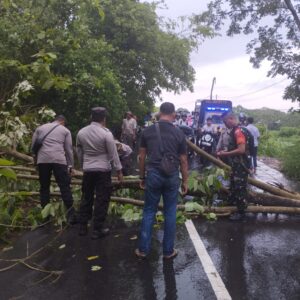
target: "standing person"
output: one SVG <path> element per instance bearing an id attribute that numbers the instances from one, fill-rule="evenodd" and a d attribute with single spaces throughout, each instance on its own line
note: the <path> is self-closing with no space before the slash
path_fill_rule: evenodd
<path id="1" fill-rule="evenodd" d="M 106 127 L 106 109 L 102 107 L 96 107 L 92 109 L 92 120 L 91 124 L 83 128 L 78 132 L 77 139 L 77 150 L 79 161 L 84 172 L 83 176 L 82 189 L 83 195 L 80 207 L 80 226 L 79 235 L 83 236 L 87 234 L 87 224 L 90 218 L 94 206 L 92 239 L 97 239 L 109 234 L 109 229 L 103 227 L 106 218 L 111 192 L 111 175 L 112 163 L 117 172 L 118 180 L 122 182 L 122 166 L 120 162 L 115 142 L 112 133 Z M 94 201 L 94 191 L 97 194 Z"/>
<path id="2" fill-rule="evenodd" d="M 182 126 L 188 126 L 188 124 L 187 115 L 185 114 L 183 114 L 179 122 L 179 125 Z"/>
<path id="3" fill-rule="evenodd" d="M 39 177 L 40 189 L 40 198 L 42 209 L 50 202 L 50 184 L 52 173 L 53 173 L 56 181 L 60 189 L 62 199 L 67 209 L 67 220 L 69 224 L 76 224 L 76 217 L 73 205 L 73 198 L 70 186 L 71 176 L 74 161 L 73 160 L 72 139 L 70 131 L 65 126 L 66 120 L 64 116 L 58 115 L 52 123 L 48 123 L 40 126 L 36 129 L 32 138 L 32 149 L 34 152 L 34 146 L 37 141 L 43 139 L 42 147 L 38 151 L 36 156 Z"/>
<path id="4" fill-rule="evenodd" d="M 129 158 L 132 153 L 132 149 L 127 145 L 116 140 L 115 141 L 118 153 L 122 167 L 122 172 L 124 176 L 128 176 L 129 175 L 130 163 L 131 163 Z"/>
<path id="5" fill-rule="evenodd" d="M 220 152 L 221 151 L 228 151 L 228 149 L 230 141 L 230 129 L 226 128 L 225 128 L 223 129 L 222 129 L 219 140 L 218 141 L 216 148 L 216 153 Z M 224 163 L 229 164 L 229 162 L 228 158 L 224 157 L 225 156 L 219 158 L 224 162 Z"/>
<path id="6" fill-rule="evenodd" d="M 256 172 L 257 164 L 257 158 L 258 146 L 260 135 L 260 133 L 258 129 L 254 124 L 253 126 L 254 120 L 252 117 L 248 117 L 247 120 L 248 123 L 247 128 L 249 130 L 253 137 L 254 141 L 254 147 L 252 155 L 252 165 L 254 173 Z"/>
<path id="7" fill-rule="evenodd" d="M 153 125 L 145 129 L 142 134 L 139 155 L 140 159 L 139 163 L 140 173 L 140 184 L 141 188 L 145 188 L 145 202 L 138 249 L 134 253 L 140 258 L 144 258 L 149 254 L 153 224 L 161 196 L 163 197 L 164 209 L 164 227 L 163 250 L 164 258 L 174 258 L 177 254 L 177 250 L 174 249 L 174 242 L 176 230 L 176 210 L 179 185 L 180 185 L 179 174 L 179 165 L 182 175 L 182 181 L 181 185 L 183 194 L 187 192 L 188 167 L 187 158 L 187 149 L 185 137 L 181 130 L 173 125 L 175 117 L 175 108 L 172 103 L 166 102 L 160 106 L 160 119 L 157 126 Z M 169 157 L 173 171 L 167 174 L 161 167 L 165 154 Z M 145 171 L 145 163 L 147 155 L 147 175 Z M 158 131 L 160 132 L 161 140 L 158 145 L 159 136 Z"/>
<path id="8" fill-rule="evenodd" d="M 215 128 L 212 123 L 212 118 L 210 117 L 208 117 L 206 121 L 206 123 L 202 128 L 202 132 L 215 134 L 216 132 Z"/>
<path id="9" fill-rule="evenodd" d="M 173 123 L 175 126 L 179 126 L 180 124 L 181 118 L 180 114 L 177 113 L 175 117 L 175 119 Z"/>
<path id="10" fill-rule="evenodd" d="M 136 140 L 136 137 L 137 123 L 133 115 L 129 110 L 126 114 L 126 118 L 124 120 L 123 118 L 122 129 L 122 142 L 126 144 L 132 149 L 134 149 L 134 145 Z"/>
<path id="11" fill-rule="evenodd" d="M 228 148 L 228 152 L 222 150 L 216 153 L 221 158 L 226 158 L 229 160 L 232 170 L 230 178 L 230 200 L 232 204 L 236 203 L 238 212 L 231 216 L 231 220 L 240 220 L 244 218 L 245 210 L 247 207 L 247 185 L 249 170 L 249 164 L 246 153 L 247 151 L 246 147 L 247 143 L 246 137 L 238 125 L 238 120 L 236 116 L 232 113 L 227 113 L 223 118 L 224 123 L 230 131 Z"/>

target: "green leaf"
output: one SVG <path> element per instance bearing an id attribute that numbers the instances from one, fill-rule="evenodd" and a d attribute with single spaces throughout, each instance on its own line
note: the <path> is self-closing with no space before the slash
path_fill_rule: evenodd
<path id="1" fill-rule="evenodd" d="M 4 159 L 0 158 L 0 166 L 11 166 L 15 165 L 15 163 L 11 161 Z"/>
<path id="2" fill-rule="evenodd" d="M 206 192 L 205 188 L 202 183 L 199 183 L 198 188 L 199 189 L 201 193 L 206 194 Z"/>
<path id="3" fill-rule="evenodd" d="M 133 216 L 134 214 L 133 209 L 127 209 L 124 213 L 121 218 L 126 222 L 129 222 L 133 220 Z"/>
<path id="4" fill-rule="evenodd" d="M 41 214 L 44 220 L 46 218 L 50 215 L 50 210 L 52 206 L 51 203 L 48 203 L 43 209 L 41 212 Z"/>
<path id="5" fill-rule="evenodd" d="M 11 169 L 7 168 L 2 168 L 4 169 L 0 169 L 0 176 L 3 176 L 8 179 L 17 180 L 17 176 L 15 172 Z"/>
<path id="6" fill-rule="evenodd" d="M 196 212 L 200 213 L 204 213 L 204 207 L 199 204 L 200 203 L 194 202 L 193 204 L 193 208 Z"/>
<path id="7" fill-rule="evenodd" d="M 211 175 L 208 176 L 207 181 L 207 185 L 209 186 L 213 186 L 214 180 L 214 178 L 215 176 L 211 174 Z"/>
<path id="8" fill-rule="evenodd" d="M 40 39 L 44 39 L 45 37 L 45 33 L 46 32 L 42 31 L 38 34 L 37 33 L 37 38 Z"/>
<path id="9" fill-rule="evenodd" d="M 196 191 L 197 191 L 198 185 L 198 181 L 196 180 L 194 180 L 193 186 L 193 190 Z"/>
<path id="10" fill-rule="evenodd" d="M 43 85 L 42 87 L 44 90 L 48 90 L 49 89 L 54 85 L 54 81 L 52 79 L 48 79 Z"/>
<path id="11" fill-rule="evenodd" d="M 210 213 L 206 215 L 206 217 L 207 219 L 212 221 L 217 220 L 217 217 L 215 213 Z"/>
<path id="12" fill-rule="evenodd" d="M 194 209 L 194 203 L 192 202 L 189 202 L 185 203 L 185 211 L 188 212 L 192 212 Z"/>
<path id="13" fill-rule="evenodd" d="M 50 210 L 50 215 L 53 217 L 55 217 L 56 211 L 55 210 L 55 206 L 52 204 L 51 203 Z"/>
<path id="14" fill-rule="evenodd" d="M 57 58 L 57 55 L 51 52 L 48 52 L 47 54 L 50 58 L 55 59 Z"/>

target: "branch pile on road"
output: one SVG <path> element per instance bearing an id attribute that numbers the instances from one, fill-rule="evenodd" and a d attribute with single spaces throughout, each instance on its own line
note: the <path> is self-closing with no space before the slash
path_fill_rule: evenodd
<path id="1" fill-rule="evenodd" d="M 296 214 L 300 214 L 300 194 L 283 189 L 260 181 L 253 178 L 249 177 L 249 184 L 263 191 L 260 192 L 249 190 L 249 202 L 252 204 L 248 207 L 247 212 L 256 213 L 273 213 Z M 27 166 L 11 166 L 9 167 L 15 171 L 18 180 L 38 180 L 36 170 L 33 166 L 33 158 L 25 154 L 14 151 L 5 152 L 5 155 L 27 163 Z M 188 141 L 189 147 L 195 152 L 211 162 L 218 167 L 230 172 L 230 167 L 219 160 L 203 151 L 192 143 Z M 114 191 L 122 189 L 139 189 L 139 180 L 135 178 L 126 178 L 122 183 L 118 183 L 114 177 L 112 182 Z M 228 215 L 236 211 L 236 208 L 230 206 L 216 207 L 209 205 L 204 207 L 204 213 L 210 213 L 210 212 L 222 215 Z M 144 202 L 141 200 L 134 199 L 127 197 L 120 197 L 112 196 L 110 201 L 123 204 L 129 204 L 137 206 L 143 206 Z M 82 172 L 75 170 L 75 175 L 72 179 L 72 186 L 80 186 L 82 182 Z M 189 192 L 189 195 L 202 197 L 204 193 L 198 190 Z M 228 194 L 228 189 L 225 187 L 221 187 L 220 194 L 224 195 Z M 185 210 L 185 205 L 179 204 L 178 206 L 178 210 Z M 35 191 L 30 191 L 31 196 L 37 196 L 40 194 Z M 57 192 L 55 193 L 51 193 L 51 196 L 56 197 L 61 195 Z M 0 169 L 5 167 L 7 169 L 7 166 L 0 166 Z M 163 209 L 161 205 L 159 209 Z"/>

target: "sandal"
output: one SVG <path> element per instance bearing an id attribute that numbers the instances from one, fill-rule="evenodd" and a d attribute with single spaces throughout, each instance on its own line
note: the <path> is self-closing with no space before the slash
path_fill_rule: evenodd
<path id="1" fill-rule="evenodd" d="M 139 249 L 135 249 L 135 254 L 137 257 L 137 258 L 141 259 L 145 259 L 147 255 L 145 253 L 141 252 L 140 251 Z"/>
<path id="2" fill-rule="evenodd" d="M 174 249 L 172 254 L 168 255 L 164 255 L 163 258 L 166 259 L 171 259 L 175 258 L 178 254 L 178 250 Z"/>

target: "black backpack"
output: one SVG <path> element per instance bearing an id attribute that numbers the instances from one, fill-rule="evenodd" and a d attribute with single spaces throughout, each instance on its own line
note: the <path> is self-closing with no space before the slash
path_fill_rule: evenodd
<path id="1" fill-rule="evenodd" d="M 246 151 L 248 155 L 253 156 L 255 153 L 254 138 L 252 134 L 246 127 L 240 126 L 235 128 L 232 130 L 233 136 L 235 131 L 238 128 L 240 128 L 246 139 Z M 233 140 L 235 141 L 234 137 Z"/>

